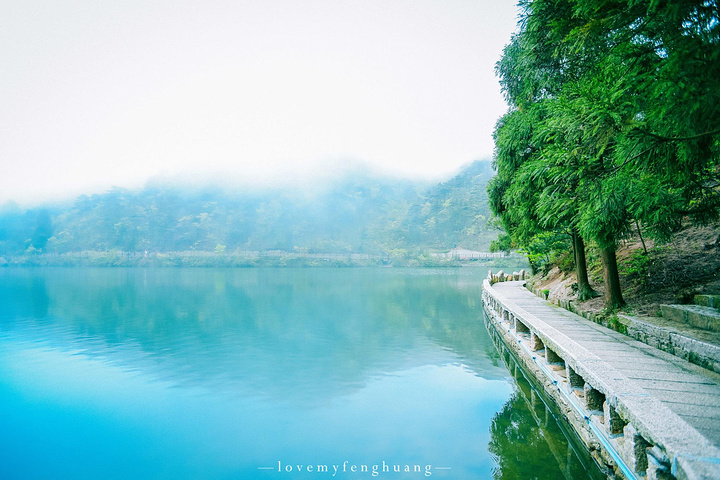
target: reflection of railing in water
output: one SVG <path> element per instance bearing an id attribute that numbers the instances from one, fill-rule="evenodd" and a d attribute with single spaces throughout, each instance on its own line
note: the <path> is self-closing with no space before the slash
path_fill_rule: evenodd
<path id="1" fill-rule="evenodd" d="M 490 336 L 505 365 L 515 380 L 519 396 L 526 406 L 538 428 L 547 433 L 541 435 L 564 477 L 569 480 L 576 478 L 579 473 L 586 478 L 606 478 L 581 443 L 574 431 L 566 425 L 565 419 L 552 401 L 535 382 L 532 376 L 524 369 L 515 356 L 505 345 L 500 337 L 491 326 L 486 324 Z M 557 434 L 561 434 L 565 440 L 565 444 L 557 441 Z M 552 428 L 557 426 L 557 432 L 551 432 Z"/>
<path id="2" fill-rule="evenodd" d="M 573 478 L 571 471 L 573 457 L 577 457 L 585 471 L 593 468 L 587 463 L 580 459 L 579 452 L 574 446 L 573 440 L 570 439 L 570 434 L 562 425 L 561 420 L 551 409 L 547 400 L 531 385 L 528 377 L 519 365 L 513 360 L 515 370 L 514 375 L 520 391 L 524 393 L 522 397 L 525 401 L 538 426 L 546 429 L 549 427 L 550 417 L 552 417 L 565 437 L 567 441 L 564 458 L 561 454 L 562 445 L 558 445 L 553 436 L 543 436 L 550 450 L 564 475 L 568 480 Z M 542 408 L 543 418 L 537 415 L 538 406 Z M 529 389 L 529 399 L 527 393 L 523 387 Z M 591 460 L 587 457 L 585 460 Z"/>
<path id="3" fill-rule="evenodd" d="M 594 389 L 581 377 L 551 348 L 539 337 L 538 333 L 526 325 L 515 311 L 511 311 L 502 301 L 491 294 L 490 284 L 486 281 L 484 285 L 483 296 L 487 324 L 504 343 L 510 342 L 523 357 L 528 368 L 535 368 L 535 378 L 546 386 L 545 391 L 555 396 L 554 400 L 565 405 L 565 415 L 578 434 L 586 436 L 582 441 L 595 453 L 598 463 L 610 469 L 615 469 L 625 478 L 634 480 L 638 477 L 634 473 L 649 468 L 644 455 L 638 455 L 633 458 L 634 468 L 629 467 L 626 461 L 619 454 L 616 447 L 609 442 L 607 434 L 598 429 L 591 417 L 600 415 L 600 423 L 605 423 L 603 417 L 608 416 L 608 428 L 614 433 L 616 425 L 609 420 L 615 419 L 614 410 L 610 408 L 601 392 Z M 559 381 L 566 382 L 574 395 L 584 397 L 584 409 L 559 385 Z M 630 451 L 644 450 L 645 445 L 644 440 L 638 434 L 630 437 L 637 445 L 630 444 Z"/>

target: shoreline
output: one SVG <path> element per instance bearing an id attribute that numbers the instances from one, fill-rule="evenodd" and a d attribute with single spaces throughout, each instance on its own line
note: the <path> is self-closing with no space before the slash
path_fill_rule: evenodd
<path id="1" fill-rule="evenodd" d="M 385 255 L 352 253 L 336 254 L 318 254 L 287 252 L 252 252 L 240 254 L 218 254 L 210 252 L 179 252 L 149 253 L 109 251 L 105 252 L 89 251 L 58 254 L 42 254 L 0 257 L 0 267 L 16 268 L 21 267 L 136 267 L 217 268 L 302 267 L 316 268 L 321 267 L 334 267 L 338 268 L 367 267 L 413 267 L 436 268 L 450 267 L 495 268 L 526 268 L 526 260 L 522 256 L 467 260 L 461 260 L 436 257 L 426 253 L 415 255 Z"/>

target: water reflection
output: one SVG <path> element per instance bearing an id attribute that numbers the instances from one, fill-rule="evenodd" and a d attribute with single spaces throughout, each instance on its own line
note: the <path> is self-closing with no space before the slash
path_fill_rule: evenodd
<path id="1" fill-rule="evenodd" d="M 278 478 L 277 472 L 259 471 L 258 465 L 353 462 L 372 465 L 383 461 L 453 467 L 449 470 L 433 470 L 433 478 L 489 478 L 496 471 L 511 479 L 515 461 L 503 457 L 519 456 L 513 445 L 533 436 L 558 434 L 546 427 L 528 437 L 525 427 L 515 437 L 502 420 L 509 415 L 509 425 L 533 425 L 535 416 L 525 409 L 480 319 L 479 290 L 485 273 L 474 269 L 434 270 L 364 269 L 259 269 L 237 270 L 197 269 L 0 269 L 0 429 L 0 478 Z M 542 459 L 552 454 L 553 449 L 534 438 L 531 453 Z M 417 474 L 392 474 L 393 479 L 418 478 Z M 283 478 L 314 478 L 318 475 L 295 475 Z"/>
<path id="2" fill-rule="evenodd" d="M 140 368 L 179 385 L 203 385 L 237 393 L 238 385 L 275 398 L 288 399 L 288 391 L 309 393 L 320 389 L 338 394 L 361 387 L 373 374 L 447 362 L 447 355 L 435 348 L 438 344 L 457 354 L 457 362 L 466 364 L 482 378 L 499 378 L 505 374 L 486 354 L 492 347 L 477 320 L 479 276 L 464 276 L 465 288 L 457 288 L 457 275 L 385 270 L 208 270 L 60 269 L 56 270 L 5 270 L 0 288 L 2 331 L 35 343 L 41 341 L 78 350 L 87 355 L 100 355 L 121 367 Z M 292 396 L 308 402 L 313 398 Z"/>
<path id="3" fill-rule="evenodd" d="M 600 480 L 606 478 L 586 451 L 561 419 L 558 410 L 542 392 L 534 387 L 523 370 L 506 348 L 500 342 L 496 345 L 502 353 L 501 357 L 515 380 L 517 388 L 503 408 L 494 415 L 491 426 L 491 440 L 488 447 L 498 462 L 498 466 L 493 475 L 496 480 L 533 479 L 539 480 L 544 479 L 553 480 L 557 478 L 574 479 L 583 478 Z"/>

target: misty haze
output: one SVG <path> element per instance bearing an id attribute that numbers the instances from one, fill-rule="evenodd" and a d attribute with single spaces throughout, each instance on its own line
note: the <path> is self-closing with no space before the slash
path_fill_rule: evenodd
<path id="1" fill-rule="evenodd" d="M 335 254 L 339 256 L 304 263 L 322 265 L 329 260 L 365 260 L 362 264 L 450 264 L 454 259 L 438 256 L 459 248 L 487 253 L 498 232 L 492 223 L 485 192 L 492 170 L 489 161 L 479 161 L 465 167 L 455 176 L 441 183 L 405 179 L 377 174 L 360 166 L 320 180 L 301 182 L 291 187 L 201 184 L 157 179 L 149 181 L 143 189 L 114 188 L 105 194 L 83 195 L 67 202 L 26 209 L 7 203 L 0 211 L 0 264 L 69 265 L 79 263 L 91 265 L 263 265 L 261 254 L 268 251 L 300 254 Z M 338 254 L 366 254 L 355 257 Z"/>

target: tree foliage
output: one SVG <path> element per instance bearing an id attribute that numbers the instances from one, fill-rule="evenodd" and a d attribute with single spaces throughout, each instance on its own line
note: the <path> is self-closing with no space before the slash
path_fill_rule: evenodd
<path id="1" fill-rule="evenodd" d="M 62 253 L 84 251 L 165 252 L 192 251 L 222 253 L 240 250 L 267 250 L 304 251 L 310 253 L 379 253 L 398 250 L 448 250 L 457 245 L 486 251 L 498 230 L 487 222 L 490 215 L 484 191 L 492 170 L 488 161 L 480 161 L 467 166 L 457 176 L 433 186 L 422 182 L 353 173 L 326 184 L 304 189 L 224 190 L 215 187 L 189 188 L 151 183 L 141 190 L 114 188 L 103 194 L 79 197 L 68 205 L 26 210 L 11 208 L 0 209 L 0 256 L 27 253 Z"/>
<path id="2" fill-rule="evenodd" d="M 706 0 L 652 1 L 624 0 L 528 0 L 521 3 L 523 14 L 520 32 L 513 37 L 496 69 L 511 110 L 498 123 L 496 134 L 496 162 L 498 174 L 489 187 L 490 203 L 515 241 L 524 245 L 539 233 L 563 227 L 596 244 L 603 254 L 607 306 L 612 307 L 622 304 L 614 252 L 620 240 L 630 233 L 632 225 L 643 225 L 650 237 L 665 239 L 678 229 L 684 217 L 700 222 L 719 217 L 720 207 L 720 27 L 718 2 Z"/>

